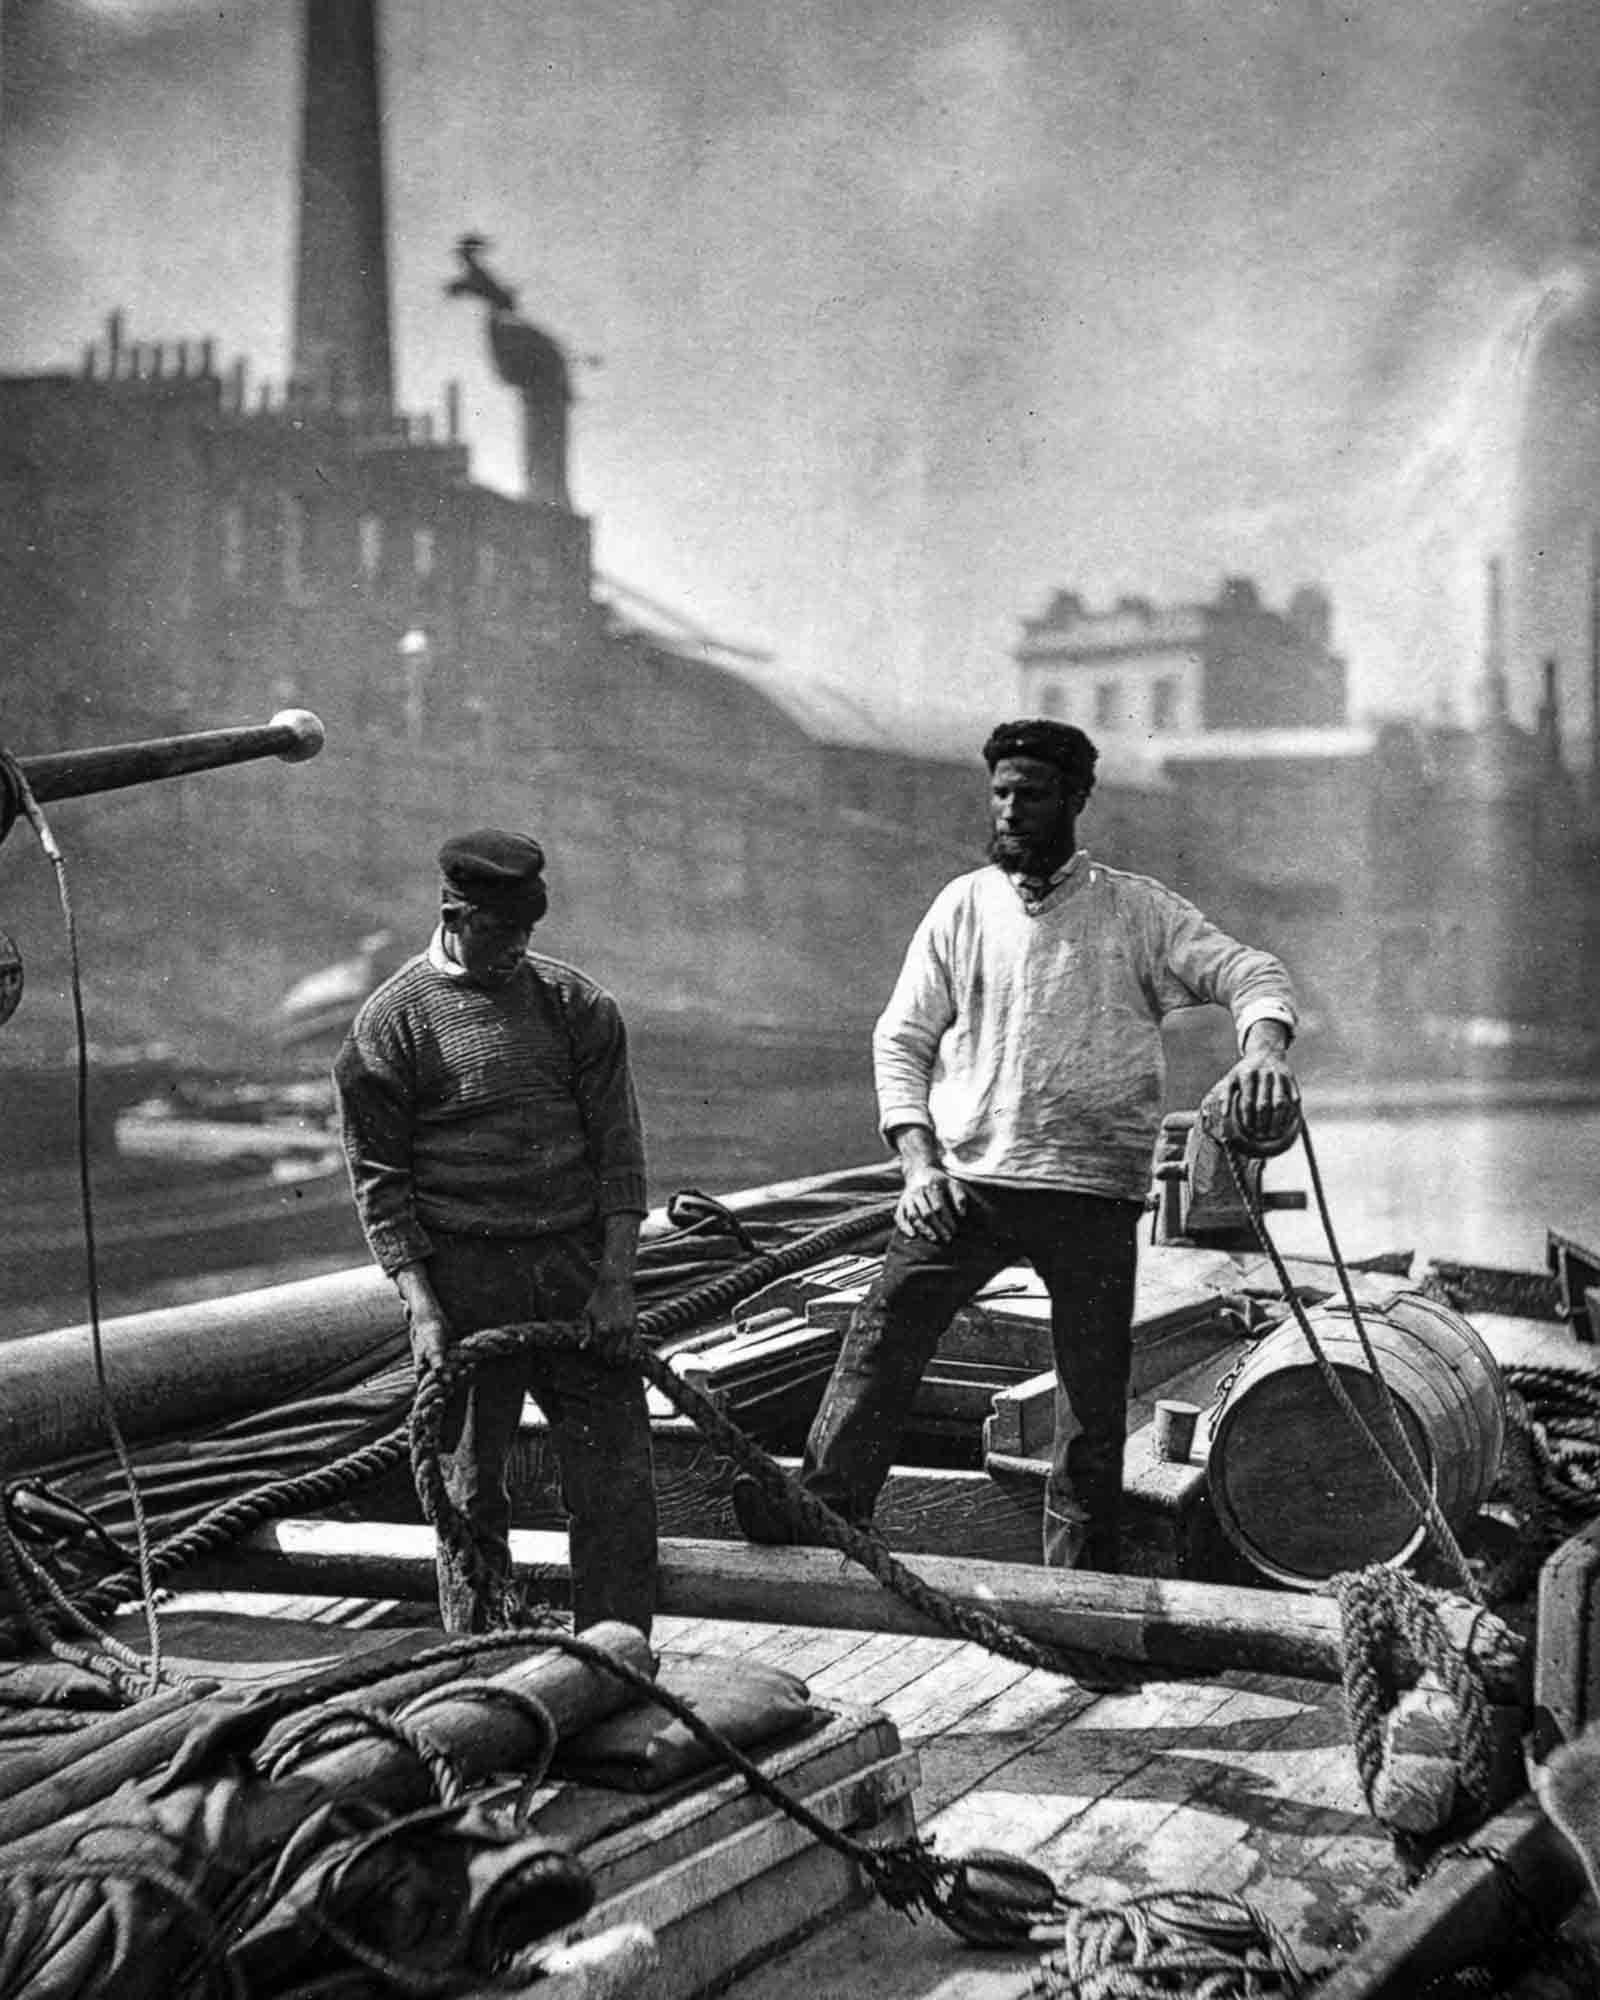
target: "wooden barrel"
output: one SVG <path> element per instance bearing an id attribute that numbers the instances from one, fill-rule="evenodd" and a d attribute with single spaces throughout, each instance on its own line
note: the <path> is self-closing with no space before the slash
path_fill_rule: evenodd
<path id="1" fill-rule="evenodd" d="M 1427 1539 L 1418 1512 L 1385 1473 L 1371 1444 L 1337 1402 L 1298 1324 L 1290 1319 L 1259 1343 L 1229 1387 L 1213 1424 L 1207 1471 L 1212 1500 L 1222 1528 L 1254 1567 L 1270 1578 L 1300 1588 L 1315 1588 L 1335 1573 L 1377 1563 L 1404 1565 Z M 1453 1529 L 1462 1527 L 1486 1500 L 1499 1466 L 1505 1430 L 1505 1390 L 1495 1358 L 1465 1317 L 1418 1294 L 1400 1294 L 1380 1309 L 1363 1308 L 1361 1322 L 1431 1493 Z M 1416 1481 L 1370 1371 L 1355 1324 L 1345 1308 L 1326 1305 L 1308 1313 L 1308 1322 L 1355 1408 L 1413 1485 Z"/>

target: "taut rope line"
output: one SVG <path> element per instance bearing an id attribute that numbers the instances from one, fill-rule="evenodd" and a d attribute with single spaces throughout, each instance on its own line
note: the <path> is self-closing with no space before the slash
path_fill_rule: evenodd
<path id="1" fill-rule="evenodd" d="M 66 936 L 74 1023 L 77 1167 L 86 1261 L 86 1282 L 93 1363 L 102 1420 L 127 1485 L 134 1522 L 141 1601 L 149 1647 L 147 1663 L 104 1634 L 96 1634 L 107 1652 L 144 1669 L 152 1693 L 163 1684 L 162 1644 L 150 1558 L 149 1529 L 132 1459 L 119 1424 L 105 1366 L 88 1127 L 88 1042 L 77 928 L 64 857 L 18 759 L 0 747 L 0 774 L 11 787 L 53 871 Z M 22 1571 L 8 1521 L 0 1509 L 0 1539 L 7 1582 L 16 1590 L 20 1586 Z M 35 1615 L 25 1589 L 19 1599 L 31 1624 Z M 79 1654 L 79 1664 L 93 1663 Z M 44 1633 L 46 1646 L 55 1643 Z"/>
<path id="2" fill-rule="evenodd" d="M 1348 1310 L 1386 1417 L 1398 1436 L 1420 1491 L 1416 1491 L 1385 1445 L 1360 1412 L 1319 1341 L 1283 1259 L 1266 1228 L 1262 1208 L 1239 1165 L 1234 1144 L 1225 1141 L 1222 1148 L 1239 1198 L 1261 1249 L 1271 1262 L 1282 1295 L 1336 1404 L 1369 1447 L 1383 1475 L 1426 1526 L 1467 1598 L 1481 1603 L 1482 1593 L 1449 1524 L 1445 1519 L 1401 1419 L 1398 1407 L 1373 1349 L 1331 1223 L 1307 1123 L 1302 1115 L 1300 1137 L 1305 1150 L 1321 1221 Z"/>

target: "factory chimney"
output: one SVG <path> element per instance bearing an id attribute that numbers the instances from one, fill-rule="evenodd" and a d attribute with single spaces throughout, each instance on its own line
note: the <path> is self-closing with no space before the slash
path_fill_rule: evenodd
<path id="1" fill-rule="evenodd" d="M 1508 714 L 1508 695 L 1502 567 L 1499 558 L 1490 558 L 1487 567 L 1487 598 L 1483 656 L 1478 705 L 1479 721 L 1484 724 L 1505 722 Z"/>
<path id="2" fill-rule="evenodd" d="M 1589 612 L 1589 782 L 1591 807 L 1600 819 L 1600 530 L 1592 530 L 1590 538 Z"/>
<path id="3" fill-rule="evenodd" d="M 314 405 L 357 415 L 388 416 L 393 408 L 389 286 L 377 38 L 377 0 L 306 0 L 303 9 L 303 100 L 294 319 L 294 377 L 299 393 Z"/>

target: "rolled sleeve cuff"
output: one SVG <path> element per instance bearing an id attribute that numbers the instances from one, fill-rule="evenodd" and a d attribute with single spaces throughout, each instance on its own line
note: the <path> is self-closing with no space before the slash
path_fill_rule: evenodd
<path id="1" fill-rule="evenodd" d="M 1291 1003 L 1283 998 L 1264 996 L 1244 1002 L 1234 1015 L 1237 1043 L 1241 1052 L 1250 1029 L 1258 1022 L 1265 1020 L 1276 1021 L 1285 1027 L 1292 1038 L 1297 1025 L 1297 1015 Z"/>
<path id="2" fill-rule="evenodd" d="M 644 1173 L 628 1171 L 609 1174 L 602 1179 L 599 1196 L 599 1211 L 602 1217 L 614 1214 L 646 1214 L 650 1211 Z"/>
<path id="3" fill-rule="evenodd" d="M 382 1271 L 391 1278 L 406 1265 L 427 1260 L 433 1248 L 431 1239 L 420 1225 L 412 1223 L 371 1227 L 367 1232 L 370 1252 Z"/>
<path id="4" fill-rule="evenodd" d="M 898 1102 L 887 1102 L 880 1105 L 879 1132 L 886 1144 L 891 1143 L 890 1135 L 898 1128 L 917 1126 L 932 1131 L 933 1122 L 926 1104 L 910 1101 Z"/>

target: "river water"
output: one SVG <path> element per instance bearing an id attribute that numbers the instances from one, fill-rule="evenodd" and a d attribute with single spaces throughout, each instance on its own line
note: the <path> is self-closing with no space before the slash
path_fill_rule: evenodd
<path id="1" fill-rule="evenodd" d="M 1600 1248 L 1600 1096 L 1589 1101 L 1440 1105 L 1421 1093 L 1390 1092 L 1381 1110 L 1307 1087 L 1308 1123 L 1340 1250 L 1351 1259 L 1391 1250 L 1413 1250 L 1418 1271 L 1433 1257 L 1527 1270 L 1544 1270 L 1548 1228 Z M 812 1075 L 799 1063 L 795 1075 L 743 1080 L 732 1074 L 669 1095 L 645 1090 L 654 1201 L 688 1185 L 719 1194 L 881 1159 L 868 1076 Z M 353 1219 L 344 1250 L 301 1255 L 280 1241 L 270 1263 L 229 1271 L 199 1268 L 144 1288 L 108 1283 L 102 1309 L 113 1316 L 296 1279 L 361 1261 Z M 69 1260 L 71 1290 L 59 1297 L 10 1300 L 4 1316 L 12 1336 L 83 1319 L 77 1260 Z M 1313 1207 L 1269 1216 L 1272 1237 L 1286 1254 L 1326 1255 L 1326 1240 Z M 1266 1167 L 1266 1189 L 1312 1193 L 1305 1153 L 1299 1146 Z"/>
<path id="2" fill-rule="evenodd" d="M 1401 1085 L 1352 1097 L 1306 1083 L 1307 1124 L 1339 1245 L 1350 1256 L 1413 1248 L 1422 1264 L 1429 1256 L 1517 1268 L 1543 1269 L 1548 1227 L 1600 1246 L 1600 1087 L 1587 1094 L 1553 1085 L 1517 1101 L 1438 1102 L 1445 1090 Z M 658 1195 L 688 1183 L 718 1192 L 880 1158 L 869 1076 L 809 1080 L 803 1073 L 747 1091 L 730 1075 L 698 1097 L 660 1102 L 650 1146 Z M 1326 1243 L 1313 1204 L 1305 1213 L 1279 1212 L 1269 1217 L 1273 1238 L 1288 1252 L 1323 1254 Z M 1312 1193 L 1305 1152 L 1299 1146 L 1266 1168 L 1265 1188 Z"/>
<path id="3" fill-rule="evenodd" d="M 1547 1228 L 1600 1247 L 1600 1103 L 1414 1109 L 1383 1114 L 1319 1109 L 1312 1090 L 1307 1103 L 1308 1124 L 1340 1247 L 1350 1257 L 1387 1249 L 1415 1249 L 1420 1255 L 1517 1268 L 1544 1269 Z M 1269 1220 L 1274 1239 L 1287 1251 L 1321 1252 L 1323 1240 L 1314 1209 L 1304 1214 L 1275 1214 Z M 1268 1166 L 1264 1186 L 1311 1191 L 1304 1155 L 1298 1148 Z"/>

